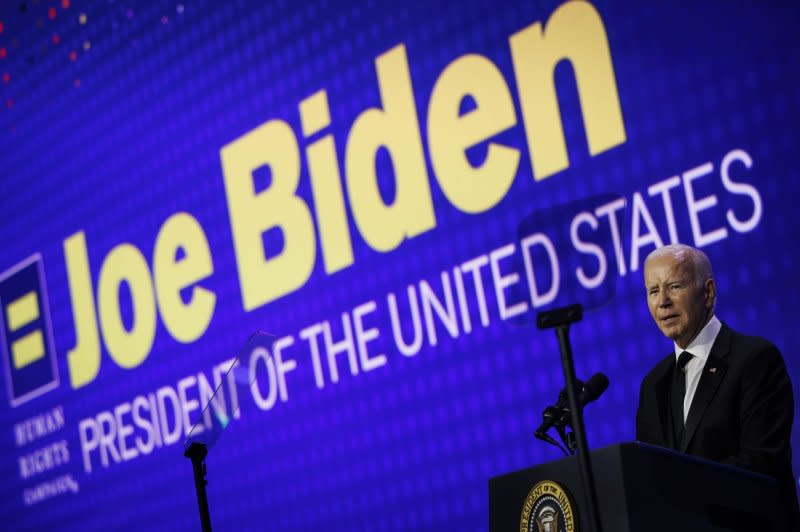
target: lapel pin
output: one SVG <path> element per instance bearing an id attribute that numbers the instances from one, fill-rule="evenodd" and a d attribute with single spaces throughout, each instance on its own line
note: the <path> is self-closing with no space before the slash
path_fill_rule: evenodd
<path id="1" fill-rule="evenodd" d="M 716 373 L 717 369 L 716 367 L 711 367 L 710 369 L 709 367 L 709 372 L 712 373 Z"/>

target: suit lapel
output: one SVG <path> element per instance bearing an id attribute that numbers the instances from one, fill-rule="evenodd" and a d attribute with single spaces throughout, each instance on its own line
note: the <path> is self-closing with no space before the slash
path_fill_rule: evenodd
<path id="1" fill-rule="evenodd" d="M 671 448 L 677 448 L 672 427 L 669 394 L 672 371 L 671 370 L 674 366 L 674 352 L 662 364 L 660 370 L 660 374 L 656 379 L 654 388 L 656 396 L 656 403 L 658 406 L 658 418 L 664 446 Z"/>
<path id="2" fill-rule="evenodd" d="M 679 447 L 680 452 L 686 452 L 691 441 L 705 413 L 726 373 L 728 366 L 726 358 L 730 348 L 731 332 L 727 325 L 723 324 L 710 353 L 705 365 L 687 417 L 682 441 Z"/>

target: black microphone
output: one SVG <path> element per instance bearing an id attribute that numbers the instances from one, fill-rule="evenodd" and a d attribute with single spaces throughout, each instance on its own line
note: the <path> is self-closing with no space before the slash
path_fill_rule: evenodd
<path id="1" fill-rule="evenodd" d="M 535 433 L 536 438 L 544 439 L 541 437 L 552 427 L 563 427 L 570 421 L 570 411 L 566 389 L 561 389 L 556 405 L 548 407 L 542 413 L 543 421 Z M 602 373 L 595 373 L 585 384 L 576 378 L 576 385 L 580 390 L 578 401 L 581 408 L 597 399 L 609 387 L 609 378 Z"/>
<path id="2" fill-rule="evenodd" d="M 610 382 L 607 376 L 602 373 L 596 373 L 586 382 L 583 389 L 579 400 L 582 407 L 599 398 L 609 386 Z"/>
<path id="3" fill-rule="evenodd" d="M 564 409 L 568 407 L 568 398 L 566 388 L 562 388 L 559 393 L 557 401 L 555 405 L 546 407 L 542 414 L 543 421 L 534 433 L 537 438 L 544 439 L 543 437 L 549 429 L 558 423 L 562 416 Z M 581 390 L 584 386 L 584 382 L 576 378 L 576 386 Z"/>
<path id="4" fill-rule="evenodd" d="M 578 398 L 579 407 L 582 408 L 599 398 L 609 386 L 609 379 L 605 374 L 597 372 L 583 385 Z M 561 416 L 550 426 L 563 427 L 571 422 L 570 409 L 567 403 L 561 410 Z"/>

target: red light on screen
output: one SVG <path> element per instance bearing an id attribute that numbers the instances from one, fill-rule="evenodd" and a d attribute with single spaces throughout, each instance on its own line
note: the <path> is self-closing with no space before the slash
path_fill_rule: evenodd
<path id="1" fill-rule="evenodd" d="M 3 83 L 7 84 L 10 80 L 10 76 L 8 72 L 4 72 L 2 76 Z"/>
<path id="2" fill-rule="evenodd" d="M 48 10 L 48 18 L 52 20 L 53 19 L 55 18 L 56 14 L 56 10 L 54 7 L 50 7 Z"/>
<path id="3" fill-rule="evenodd" d="M 6 58 L 7 54 L 7 51 L 5 47 L 1 47 L 3 48 L 0 48 L 0 59 L 2 59 Z"/>
<path id="4" fill-rule="evenodd" d="M 68 0 L 62 0 L 61 3 L 62 8 L 64 9 L 68 9 L 70 5 L 70 1 Z"/>
<path id="5" fill-rule="evenodd" d="M 52 42 L 56 45 L 60 43 L 60 38 L 58 34 L 54 34 L 52 38 Z"/>
<path id="6" fill-rule="evenodd" d="M 69 55 L 69 59 L 72 61 L 76 61 L 77 57 L 77 55 L 76 51 L 72 50 L 74 51 L 70 51 Z"/>

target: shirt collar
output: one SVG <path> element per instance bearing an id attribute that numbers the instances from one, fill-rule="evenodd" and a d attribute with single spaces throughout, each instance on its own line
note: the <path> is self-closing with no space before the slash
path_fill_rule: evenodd
<path id="1" fill-rule="evenodd" d="M 691 343 L 684 349 L 680 347 L 677 343 L 674 344 L 676 360 L 683 351 L 688 351 L 694 356 L 704 361 L 707 360 L 715 340 L 721 328 L 721 322 L 714 314 L 709 321 Z"/>

